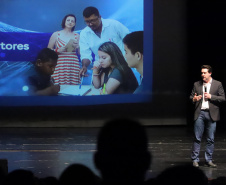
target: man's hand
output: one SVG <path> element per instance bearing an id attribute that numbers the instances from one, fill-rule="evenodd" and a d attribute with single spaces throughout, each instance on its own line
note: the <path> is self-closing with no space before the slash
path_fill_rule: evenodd
<path id="1" fill-rule="evenodd" d="M 72 47 L 76 49 L 79 48 L 79 42 L 77 40 L 72 43 Z"/>
<path id="2" fill-rule="evenodd" d="M 82 77 L 82 76 L 86 77 L 89 75 L 85 74 L 87 72 L 87 68 L 90 64 L 90 60 L 88 59 L 83 59 L 82 62 L 82 68 L 80 69 L 79 76 Z"/>
<path id="3" fill-rule="evenodd" d="M 36 90 L 35 95 L 42 95 L 46 96 L 53 95 L 57 95 L 60 90 L 60 85 L 58 84 L 54 85 L 50 85 L 52 86 L 46 88 L 42 90 L 37 91 Z"/>
<path id="4" fill-rule="evenodd" d="M 211 94 L 210 94 L 206 92 L 204 94 L 204 98 L 207 99 L 211 99 Z"/>
<path id="5" fill-rule="evenodd" d="M 193 98 L 193 102 L 196 102 L 201 100 L 202 99 L 202 95 L 197 96 L 197 94 L 196 92 Z"/>
<path id="6" fill-rule="evenodd" d="M 79 75 L 80 77 L 84 76 L 87 77 L 89 75 L 85 74 L 87 71 L 87 67 L 85 66 L 83 66 L 80 70 Z"/>

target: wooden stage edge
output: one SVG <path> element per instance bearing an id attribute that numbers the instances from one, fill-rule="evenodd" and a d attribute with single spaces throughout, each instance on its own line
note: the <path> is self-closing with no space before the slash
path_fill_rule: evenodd
<path id="1" fill-rule="evenodd" d="M 67 121 L 69 120 L 64 121 L 60 120 L 61 121 L 18 121 L 2 120 L 0 125 L 0 129 L 2 127 L 102 127 L 104 123 L 111 119 L 95 119 L 93 120 L 73 120 Z M 151 126 L 170 125 L 186 125 L 186 119 L 182 118 L 169 118 L 161 119 L 157 118 L 155 119 L 136 119 L 142 124 L 146 126 Z"/>

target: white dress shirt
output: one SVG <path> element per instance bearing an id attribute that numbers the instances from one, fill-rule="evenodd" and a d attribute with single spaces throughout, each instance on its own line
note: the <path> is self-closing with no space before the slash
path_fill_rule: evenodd
<path id="1" fill-rule="evenodd" d="M 209 109 L 209 104 L 208 99 L 206 99 L 204 98 L 205 86 L 207 89 L 207 91 L 205 92 L 209 93 L 212 82 L 212 77 L 211 80 L 207 83 L 203 83 L 203 99 L 202 103 L 201 110 Z"/>
<path id="2" fill-rule="evenodd" d="M 90 59 L 88 60 L 92 61 L 92 52 L 94 53 L 95 57 L 95 61 L 99 59 L 98 56 L 98 50 L 99 46 L 105 42 L 109 42 L 110 41 L 115 43 L 119 47 L 123 54 L 124 54 L 124 45 L 122 41 L 122 40 L 129 32 L 128 28 L 127 28 L 122 24 L 116 20 L 106 19 L 101 18 L 102 22 L 102 28 L 101 37 L 98 37 L 91 28 L 87 26 L 81 31 L 80 35 L 80 39 L 79 43 L 80 47 L 81 60 L 86 59 Z"/>

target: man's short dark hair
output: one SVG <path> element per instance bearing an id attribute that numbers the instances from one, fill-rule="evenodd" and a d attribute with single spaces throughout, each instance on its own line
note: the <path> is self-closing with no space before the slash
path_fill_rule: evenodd
<path id="1" fill-rule="evenodd" d="M 134 55 L 137 52 L 139 52 L 143 54 L 143 31 L 137 31 L 130 33 L 126 35 L 123 39 L 123 43 L 130 49 L 132 54 Z"/>
<path id="2" fill-rule="evenodd" d="M 209 65 L 203 65 L 202 64 L 201 69 L 208 69 L 208 72 L 211 73 L 212 73 L 212 67 Z"/>
<path id="3" fill-rule="evenodd" d="M 94 7 L 90 6 L 90 7 L 85 8 L 83 12 L 83 16 L 87 18 L 94 14 L 95 15 L 99 17 L 100 15 L 98 9 Z"/>
<path id="4" fill-rule="evenodd" d="M 51 60 L 57 60 L 58 58 L 58 57 L 57 53 L 53 50 L 49 48 L 45 48 L 43 49 L 39 52 L 37 56 L 37 61 L 38 59 L 41 60 L 43 62 L 47 62 Z"/>

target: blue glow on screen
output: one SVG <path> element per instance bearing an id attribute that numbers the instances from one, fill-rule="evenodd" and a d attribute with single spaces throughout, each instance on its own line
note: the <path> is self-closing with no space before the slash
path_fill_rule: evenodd
<path id="1" fill-rule="evenodd" d="M 82 11 L 88 6 L 94 6 L 98 8 L 102 17 L 106 19 L 115 19 L 123 23 L 130 31 L 143 29 L 143 0 L 100 0 L 96 1 L 92 0 L 42 0 L 35 1 L 29 0 L 1 0 L 0 3 L 0 23 L 4 23 L 10 26 L 26 30 L 37 32 L 42 32 L 51 33 L 61 29 L 61 22 L 64 16 L 71 13 L 77 17 L 76 28 L 75 30 L 81 30 L 86 26 L 83 20 Z"/>
<path id="2" fill-rule="evenodd" d="M 27 91 L 29 90 L 29 87 L 25 85 L 25 86 L 22 87 L 22 90 L 26 92 Z"/>
<path id="3" fill-rule="evenodd" d="M 4 50 L 0 49 L 0 106 L 32 106 L 73 105 L 92 105 L 99 104 L 122 103 L 131 103 L 150 102 L 151 100 L 152 85 L 153 41 L 153 0 L 100 0 L 96 1 L 92 0 L 59 0 L 51 1 L 41 0 L 37 1 L 25 0 L 14 0 L 10 1 L 6 0 L 0 0 L 0 43 L 11 43 L 13 42 L 22 44 L 24 48 L 23 52 L 17 53 L 16 51 Z M 49 97 L 27 96 L 27 89 L 24 85 L 23 79 L 16 76 L 27 71 L 30 67 L 29 62 L 34 60 L 39 50 L 47 46 L 50 37 L 52 33 L 58 30 L 61 30 L 61 21 L 65 15 L 71 13 L 76 15 L 77 19 L 75 31 L 79 32 L 86 26 L 83 19 L 82 13 L 83 9 L 88 6 L 94 6 L 98 8 L 102 17 L 108 19 L 115 19 L 122 23 L 131 31 L 144 30 L 144 84 L 149 93 L 138 95 L 120 95 L 94 96 L 78 97 L 74 96 L 64 97 Z M 29 53 L 24 49 L 26 42 L 30 42 Z M 34 38 L 35 42 L 31 42 Z"/>

